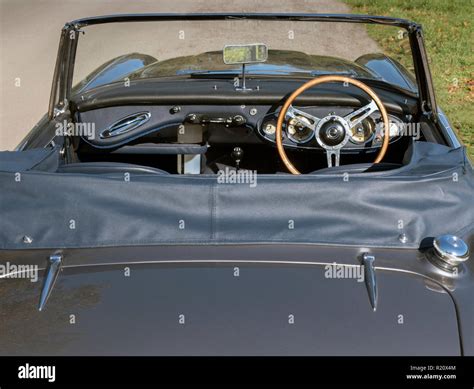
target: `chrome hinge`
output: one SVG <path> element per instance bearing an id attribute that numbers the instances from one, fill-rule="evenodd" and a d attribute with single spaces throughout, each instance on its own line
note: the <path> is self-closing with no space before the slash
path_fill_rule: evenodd
<path id="1" fill-rule="evenodd" d="M 368 294 L 370 303 L 373 310 L 376 312 L 378 295 L 376 278 L 375 267 L 374 268 L 375 257 L 369 253 L 364 253 L 362 256 L 362 265 L 364 268 L 364 280 Z"/>
<path id="2" fill-rule="evenodd" d="M 53 118 L 57 118 L 59 116 L 63 114 L 67 111 L 68 107 L 68 102 L 66 98 L 64 101 L 62 101 L 58 104 L 60 108 L 56 107 L 54 108 L 53 113 Z"/>
<path id="3" fill-rule="evenodd" d="M 45 272 L 45 276 L 40 298 L 39 307 L 38 306 L 39 312 L 43 310 L 45 306 L 47 301 L 50 296 L 55 284 L 60 271 L 63 257 L 61 253 L 57 253 L 50 256 L 48 262 L 47 268 Z"/>

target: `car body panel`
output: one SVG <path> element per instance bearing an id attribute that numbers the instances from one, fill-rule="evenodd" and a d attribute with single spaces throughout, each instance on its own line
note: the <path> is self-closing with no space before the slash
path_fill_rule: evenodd
<path id="1" fill-rule="evenodd" d="M 372 250 L 377 262 L 376 274 L 379 293 L 379 304 L 376 312 L 371 309 L 365 285 L 356 278 L 346 279 L 328 277 L 328 271 L 335 263 L 349 267 L 358 266 L 358 249 L 298 245 L 241 245 L 237 246 L 182 246 L 64 250 L 64 266 L 46 308 L 41 313 L 37 309 L 42 282 L 33 283 L 28 280 L 1 279 L 2 299 L 0 311 L 12 313 L 2 316 L 2 354 L 85 355 L 400 355 L 461 355 L 461 348 L 455 304 L 458 284 L 456 280 L 448 287 L 441 285 L 440 274 L 414 250 L 403 252 L 399 250 Z M 47 251 L 31 252 L 3 252 L 11 260 L 22 257 L 23 261 L 46 256 Z"/>

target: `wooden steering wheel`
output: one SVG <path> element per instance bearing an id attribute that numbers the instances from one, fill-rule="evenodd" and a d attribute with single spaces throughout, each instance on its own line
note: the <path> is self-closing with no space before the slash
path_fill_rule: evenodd
<path id="1" fill-rule="evenodd" d="M 375 92 L 365 84 L 357 80 L 348 77 L 340 76 L 322 76 L 307 82 L 293 92 L 285 102 L 279 114 L 275 133 L 278 152 L 280 157 L 290 172 L 296 175 L 301 174 L 290 161 L 285 152 L 282 141 L 282 127 L 286 117 L 293 119 L 314 131 L 316 139 L 320 146 L 326 150 L 329 168 L 333 166 L 333 154 L 335 158 L 334 165 L 339 167 L 340 150 L 348 141 L 351 135 L 351 129 L 362 122 L 366 118 L 374 112 L 378 110 L 382 116 L 384 127 L 384 133 L 383 142 L 379 152 L 374 163 L 379 163 L 385 155 L 389 144 L 389 122 L 386 110 L 382 102 Z M 339 82 L 351 84 L 366 92 L 372 99 L 370 103 L 343 117 L 332 114 L 321 119 L 293 107 L 292 104 L 298 96 L 311 87 L 328 82 Z"/>

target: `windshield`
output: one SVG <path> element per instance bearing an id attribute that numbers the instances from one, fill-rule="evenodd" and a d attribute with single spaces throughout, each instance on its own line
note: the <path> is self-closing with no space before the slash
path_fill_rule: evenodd
<path id="1" fill-rule="evenodd" d="M 295 75 L 312 77 L 324 74 L 348 75 L 357 78 L 382 80 L 392 84 L 397 82 L 386 77 L 383 73 L 375 71 L 376 60 L 387 54 L 405 75 L 413 80 L 413 85 L 397 85 L 415 91 L 412 56 L 406 31 L 398 27 L 357 23 L 266 20 L 218 20 L 214 21 L 172 21 L 117 23 L 89 26 L 84 28 L 79 40 L 74 76 L 74 84 L 78 83 L 96 69 L 118 57 L 141 53 L 146 61 L 127 75 L 132 79 L 140 79 L 201 74 L 238 74 L 243 66 L 239 64 L 225 64 L 223 58 L 223 46 L 262 43 L 268 47 L 268 59 L 263 63 L 247 64 L 246 70 L 248 74 L 280 76 Z M 116 82 L 125 76 L 118 71 Z M 384 50 L 376 43 L 384 40 Z"/>

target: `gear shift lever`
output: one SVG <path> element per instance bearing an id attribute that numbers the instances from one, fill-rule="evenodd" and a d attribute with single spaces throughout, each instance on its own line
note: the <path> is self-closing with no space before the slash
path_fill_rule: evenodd
<path id="1" fill-rule="evenodd" d="M 234 161 L 236 166 L 236 170 L 238 171 L 240 167 L 240 163 L 243 157 L 244 151 L 239 147 L 235 147 L 232 152 L 231 155 L 231 157 Z"/>

